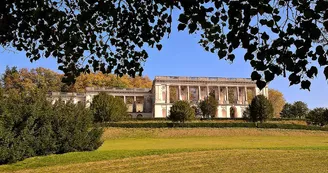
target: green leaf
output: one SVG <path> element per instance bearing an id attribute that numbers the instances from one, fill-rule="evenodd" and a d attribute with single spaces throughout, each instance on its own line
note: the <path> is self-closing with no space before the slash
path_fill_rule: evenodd
<path id="1" fill-rule="evenodd" d="M 318 69 L 314 66 L 313 66 L 307 71 L 307 76 L 310 78 L 314 78 L 312 77 L 317 76 L 318 72 Z"/>
<path id="2" fill-rule="evenodd" d="M 218 51 L 218 55 L 220 59 L 224 58 L 226 56 L 227 52 L 227 51 L 221 49 Z"/>
<path id="3" fill-rule="evenodd" d="M 224 16 L 221 16 L 221 18 L 223 21 L 227 21 L 228 17 L 226 15 L 222 15 Z"/>
<path id="4" fill-rule="evenodd" d="M 233 61 L 235 59 L 235 55 L 233 54 L 229 54 L 228 56 L 228 60 Z"/>
<path id="5" fill-rule="evenodd" d="M 278 22 L 281 18 L 280 16 L 276 15 L 274 16 L 273 17 L 274 21 Z"/>
<path id="6" fill-rule="evenodd" d="M 328 80 L 328 66 L 326 66 L 324 70 L 324 75 L 325 73 L 326 80 Z"/>
<path id="7" fill-rule="evenodd" d="M 189 19 L 187 17 L 183 12 L 182 15 L 181 13 L 178 20 L 182 23 L 185 24 L 187 24 Z"/>
<path id="8" fill-rule="evenodd" d="M 272 81 L 274 78 L 274 74 L 269 71 L 265 71 L 264 73 L 265 77 L 265 81 L 268 82 Z"/>
<path id="9" fill-rule="evenodd" d="M 304 89 L 308 89 L 310 92 L 310 88 L 311 82 L 309 80 L 305 80 L 301 82 L 301 88 Z"/>
<path id="10" fill-rule="evenodd" d="M 262 19 L 259 21 L 261 25 L 266 25 L 268 21 L 264 19 Z"/>
<path id="11" fill-rule="evenodd" d="M 269 39 L 269 35 L 267 34 L 265 33 L 267 32 L 264 32 L 261 37 L 263 40 L 268 40 Z"/>
<path id="12" fill-rule="evenodd" d="M 255 35 L 256 34 L 258 33 L 259 29 L 256 27 L 252 27 L 251 30 L 251 34 Z"/>
<path id="13" fill-rule="evenodd" d="M 191 23 L 188 25 L 189 29 L 189 33 L 194 33 L 197 28 L 197 24 L 195 23 Z"/>
<path id="14" fill-rule="evenodd" d="M 261 80 L 257 80 L 256 84 L 259 89 L 261 90 L 266 86 L 266 82 L 265 82 Z"/>
<path id="15" fill-rule="evenodd" d="M 257 71 L 253 71 L 251 75 L 251 78 L 254 82 L 256 80 L 260 80 L 261 78 L 261 76 Z"/>
<path id="16" fill-rule="evenodd" d="M 178 31 L 183 30 L 186 28 L 186 25 L 181 23 L 178 25 Z"/>
<path id="17" fill-rule="evenodd" d="M 157 44 L 156 46 L 159 51 L 162 49 L 162 45 L 161 44 Z"/>
<path id="18" fill-rule="evenodd" d="M 324 50 L 322 46 L 320 45 L 316 47 L 316 54 L 321 55 L 325 54 L 324 53 Z"/>

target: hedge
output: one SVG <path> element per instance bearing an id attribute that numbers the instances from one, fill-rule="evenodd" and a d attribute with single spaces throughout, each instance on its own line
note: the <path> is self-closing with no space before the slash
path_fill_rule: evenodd
<path id="1" fill-rule="evenodd" d="M 132 121 L 130 120 L 137 121 L 170 121 L 166 118 L 144 118 L 136 119 L 132 118 L 134 119 L 128 119 L 124 121 Z M 271 118 L 273 119 L 268 119 L 268 121 L 306 121 L 305 119 L 295 118 Z M 226 121 L 231 120 L 245 120 L 242 118 L 212 118 L 210 119 L 203 119 L 206 120 L 220 121 L 224 120 L 222 121 L 228 120 Z M 197 119 L 195 120 L 201 120 L 199 119 L 201 118 Z"/>
<path id="2" fill-rule="evenodd" d="M 207 127 L 214 128 L 233 127 L 256 127 L 254 123 L 214 123 L 210 122 L 202 123 L 195 123 L 191 122 L 185 123 L 177 123 L 167 122 L 169 123 L 161 122 L 157 122 L 137 123 L 127 123 L 124 122 L 120 123 L 106 123 L 100 124 L 104 127 L 113 127 L 132 128 L 170 128 L 174 127 L 189 128 L 198 128 Z"/>
<path id="3" fill-rule="evenodd" d="M 100 124 L 101 126 L 106 127 L 110 127 L 131 128 L 176 128 L 174 127 L 183 128 L 223 128 L 234 127 L 255 128 L 265 128 L 286 129 L 294 129 L 313 130 L 317 130 L 328 131 L 328 127 L 311 126 L 295 124 L 289 124 L 267 123 L 252 123 L 248 122 L 234 123 L 226 123 L 204 122 L 189 122 L 185 123 L 159 122 L 144 122 L 146 123 L 140 122 L 136 123 L 132 122 L 120 122 L 118 123 L 104 123 Z"/>
<path id="4" fill-rule="evenodd" d="M 328 127 L 313 126 L 307 125 L 291 124 L 284 124 L 268 123 L 260 123 L 256 126 L 259 128 L 268 128 L 289 129 L 295 129 L 312 130 L 317 130 L 328 131 Z"/>

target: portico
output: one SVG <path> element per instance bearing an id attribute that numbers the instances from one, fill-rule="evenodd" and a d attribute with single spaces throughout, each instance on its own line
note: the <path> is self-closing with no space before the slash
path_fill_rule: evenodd
<path id="1" fill-rule="evenodd" d="M 261 91 L 257 88 L 255 83 L 251 79 L 241 78 L 227 78 L 205 77 L 186 77 L 164 76 L 160 76 L 155 78 L 153 86 L 153 92 L 155 96 L 155 101 L 154 106 L 155 110 L 154 117 L 165 117 L 169 115 L 169 111 L 174 101 L 180 100 L 184 100 L 188 101 L 193 105 L 197 105 L 200 101 L 205 99 L 210 93 L 214 94 L 219 103 L 216 117 L 221 118 L 229 118 L 231 117 L 230 113 L 231 107 L 235 112 L 234 118 L 241 118 L 244 110 L 248 105 L 248 92 L 253 96 L 260 94 L 267 96 L 268 95 L 268 91 L 267 87 Z"/>

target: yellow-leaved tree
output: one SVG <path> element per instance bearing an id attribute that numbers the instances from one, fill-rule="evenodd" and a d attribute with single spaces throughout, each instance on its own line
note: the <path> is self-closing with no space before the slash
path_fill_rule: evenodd
<path id="1" fill-rule="evenodd" d="M 285 104 L 286 103 L 283 95 L 280 91 L 273 89 L 269 89 L 268 94 L 269 98 L 268 98 L 272 105 L 274 110 L 274 118 L 280 118 L 280 113 L 282 110 Z"/>

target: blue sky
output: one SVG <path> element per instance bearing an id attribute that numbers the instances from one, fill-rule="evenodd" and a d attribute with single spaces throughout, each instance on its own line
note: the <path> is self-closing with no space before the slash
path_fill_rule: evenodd
<path id="1" fill-rule="evenodd" d="M 205 51 L 198 43 L 199 40 L 197 35 L 190 35 L 186 32 L 178 32 L 175 25 L 169 39 L 165 39 L 162 41 L 163 47 L 160 52 L 156 48 L 152 49 L 148 49 L 149 57 L 147 61 L 144 65 L 144 75 L 148 76 L 152 79 L 156 76 L 166 75 L 175 76 L 199 76 L 222 77 L 234 77 L 249 78 L 252 71 L 252 68 L 249 63 L 244 61 L 242 51 L 236 52 L 236 59 L 232 64 L 227 61 L 218 59 L 217 55 Z M 312 80 L 311 91 L 301 90 L 299 86 L 293 86 L 289 87 L 288 79 L 280 77 L 270 83 L 269 88 L 277 89 L 283 93 L 286 101 L 291 102 L 300 100 L 306 102 L 310 108 L 319 107 L 328 107 L 328 84 L 320 68 L 318 77 Z M 57 65 L 55 59 L 52 58 L 44 59 L 31 63 L 25 56 L 25 52 L 15 52 L 15 53 L 6 51 L 4 52 L 0 49 L 0 71 L 2 74 L 7 65 L 12 66 L 16 66 L 19 68 L 32 68 L 40 66 L 54 70 L 57 70 Z"/>

